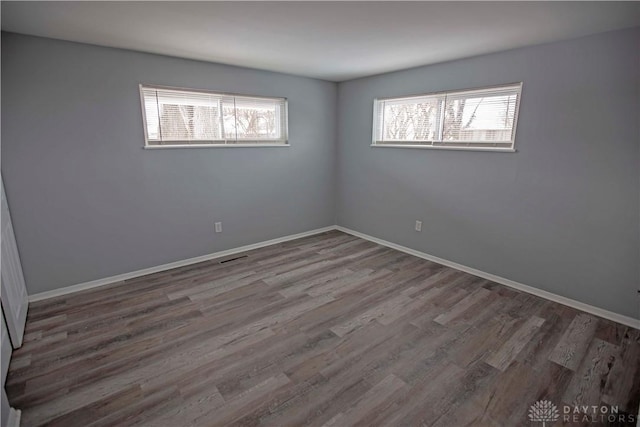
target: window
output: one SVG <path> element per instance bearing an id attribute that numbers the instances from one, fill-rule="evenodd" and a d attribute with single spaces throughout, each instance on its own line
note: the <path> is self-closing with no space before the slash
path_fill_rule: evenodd
<path id="1" fill-rule="evenodd" d="M 374 129 L 373 146 L 380 146 L 447 148 L 513 151 L 522 83 L 497 87 L 460 91 L 445 92 L 398 98 L 376 99 L 374 103 Z"/>
<path id="2" fill-rule="evenodd" d="M 287 102 L 285 98 L 252 97 L 202 91 L 140 85 L 146 140 L 146 147 L 221 146 L 256 146 L 287 145 Z"/>

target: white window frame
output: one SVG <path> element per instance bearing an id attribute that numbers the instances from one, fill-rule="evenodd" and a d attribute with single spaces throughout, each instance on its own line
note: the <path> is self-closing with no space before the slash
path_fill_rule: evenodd
<path id="1" fill-rule="evenodd" d="M 288 99 L 284 97 L 272 97 L 242 94 L 189 88 L 147 84 L 139 84 L 139 92 L 145 141 L 143 149 L 168 149 L 191 148 L 236 148 L 259 147 L 290 147 L 288 136 Z M 283 138 L 272 142 L 264 142 L 269 140 L 234 139 L 206 140 L 196 142 L 190 141 L 175 141 L 183 144 L 159 144 L 155 140 L 150 143 L 148 135 L 146 111 L 145 108 L 144 89 L 153 89 L 206 94 L 210 94 L 220 96 L 238 98 L 249 98 L 279 101 L 283 102 L 285 116 L 283 123 Z"/>
<path id="2" fill-rule="evenodd" d="M 373 109 L 372 147 L 393 148 L 414 148 L 448 150 L 483 151 L 504 152 L 516 152 L 515 143 L 517 126 L 522 93 L 523 82 L 521 82 L 459 90 L 435 92 L 421 94 L 379 98 L 374 98 Z M 443 117 L 444 111 L 442 107 L 439 111 L 438 126 L 437 132 L 440 139 L 429 141 L 423 141 L 419 144 L 388 142 L 381 141 L 377 139 L 382 123 L 379 123 L 379 107 L 383 101 L 388 101 L 427 97 L 442 98 L 442 104 L 446 103 L 446 96 L 453 96 L 468 95 L 494 91 L 498 89 L 507 89 L 512 88 L 517 90 L 517 99 L 514 112 L 514 121 L 510 141 L 473 141 L 451 142 L 441 141 L 444 121 Z M 490 146 L 497 144 L 511 144 L 507 147 L 503 146 Z"/>

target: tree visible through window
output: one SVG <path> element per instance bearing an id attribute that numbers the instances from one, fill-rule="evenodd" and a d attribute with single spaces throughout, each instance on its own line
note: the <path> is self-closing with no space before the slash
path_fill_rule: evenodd
<path id="1" fill-rule="evenodd" d="M 521 84 L 483 89 L 432 94 L 410 97 L 375 100 L 375 114 L 374 145 L 406 145 L 500 148 L 513 148 L 521 89 Z"/>
<path id="2" fill-rule="evenodd" d="M 206 145 L 262 143 L 287 144 L 287 106 L 285 98 L 265 98 L 231 95 L 216 93 L 145 86 L 141 86 L 147 145 L 186 145 L 191 144 Z"/>

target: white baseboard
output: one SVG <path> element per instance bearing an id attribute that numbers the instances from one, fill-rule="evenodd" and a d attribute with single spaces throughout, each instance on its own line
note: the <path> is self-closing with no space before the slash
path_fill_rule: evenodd
<path id="1" fill-rule="evenodd" d="M 18 427 L 20 426 L 21 414 L 21 410 L 13 409 L 15 408 L 10 408 L 9 410 L 9 414 L 7 424 L 8 427 Z"/>
<path id="2" fill-rule="evenodd" d="M 313 230 L 214 253 L 123 274 L 35 294 L 29 296 L 29 301 L 33 302 L 60 296 L 146 275 L 222 257 L 300 238 L 333 230 L 338 230 L 375 243 L 465 272 L 552 301 L 610 320 L 635 328 L 640 330 L 640 320 L 603 309 L 508 279 L 454 262 L 431 255 L 340 226 L 329 226 Z"/>
<path id="3" fill-rule="evenodd" d="M 239 253 L 305 237 L 337 229 L 334 225 L 322 228 L 286 236 L 240 247 L 230 249 L 205 255 L 178 261 L 157 266 L 105 278 L 87 282 L 69 286 L 53 290 L 29 295 L 29 302 L 34 302 L 69 294 L 102 286 L 138 277 L 168 270 Z"/>
<path id="4" fill-rule="evenodd" d="M 527 293 L 583 311 L 597 316 L 623 324 L 640 330 L 640 319 L 636 319 L 600 308 L 565 297 L 489 273 L 415 250 L 407 247 L 390 242 L 362 233 L 340 226 L 335 226 L 337 230 L 371 241 L 378 244 L 456 269 Z"/>

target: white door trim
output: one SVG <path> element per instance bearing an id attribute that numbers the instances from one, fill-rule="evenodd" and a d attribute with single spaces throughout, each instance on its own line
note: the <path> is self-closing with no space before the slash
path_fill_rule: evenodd
<path id="1" fill-rule="evenodd" d="M 4 186 L 0 177 L 1 207 L 1 216 L 0 220 L 1 228 L 1 254 L 0 275 L 2 296 L 1 301 L 10 338 L 14 348 L 19 348 L 22 344 L 28 308 L 28 297 L 18 250 L 5 191 Z"/>

